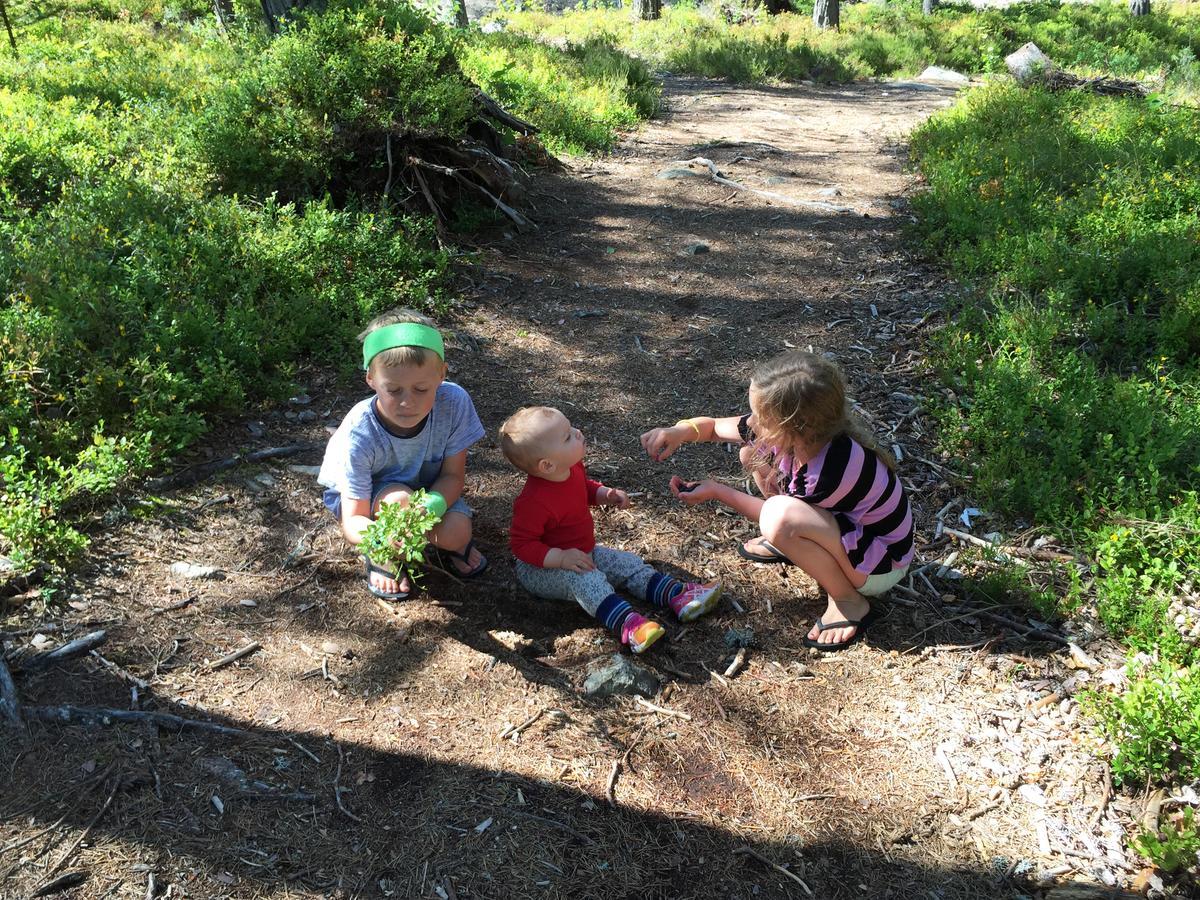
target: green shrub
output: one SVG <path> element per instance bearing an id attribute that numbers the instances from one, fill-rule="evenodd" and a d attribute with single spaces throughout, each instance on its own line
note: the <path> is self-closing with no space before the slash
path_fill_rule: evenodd
<path id="1" fill-rule="evenodd" d="M 1085 707 L 1096 716 L 1113 748 L 1112 767 L 1115 782 L 1119 784 L 1169 781 L 1176 778 L 1190 780 L 1200 776 L 1200 666 L 1179 668 L 1166 661 L 1149 664 L 1143 672 L 1132 661 L 1128 668 L 1130 684 L 1122 695 L 1093 692 L 1085 696 Z"/>
<path id="2" fill-rule="evenodd" d="M 271 42 L 210 97 L 198 119 L 192 137 L 199 157 L 217 175 L 222 190 L 261 198 L 359 194 L 381 189 L 387 177 L 387 140 L 407 145 L 424 138 L 461 136 L 476 110 L 472 90 L 457 66 L 453 31 L 435 24 L 405 4 L 329 8 L 308 17 Z"/>
<path id="3" fill-rule="evenodd" d="M 520 35 L 500 33 L 486 34 L 471 32 L 460 52 L 459 60 L 466 74 L 504 107 L 540 127 L 542 139 L 551 152 L 576 154 L 606 149 L 614 144 L 619 130 L 633 128 L 640 120 L 650 117 L 658 108 L 660 88 L 643 63 L 614 48 L 609 40 L 602 36 L 589 38 L 580 44 L 557 49 Z"/>
<path id="4" fill-rule="evenodd" d="M 1195 810 L 1191 807 L 1184 807 L 1177 815 L 1170 817 L 1164 826 L 1161 822 L 1156 832 L 1143 832 L 1130 842 L 1136 851 L 1146 857 L 1158 868 L 1168 873 L 1174 873 L 1197 865 L 1200 860 L 1200 831 L 1195 820 Z"/>

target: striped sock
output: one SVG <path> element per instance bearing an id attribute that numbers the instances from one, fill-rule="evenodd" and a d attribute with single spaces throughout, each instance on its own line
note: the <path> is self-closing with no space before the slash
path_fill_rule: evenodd
<path id="1" fill-rule="evenodd" d="M 648 582 L 646 590 L 646 600 L 656 608 L 669 608 L 670 601 L 685 590 L 685 584 L 667 575 L 656 573 Z"/>
<path id="2" fill-rule="evenodd" d="M 627 618 L 633 611 L 631 605 L 621 597 L 614 593 L 605 598 L 597 608 L 596 617 L 602 624 L 620 637 L 622 632 L 622 628 Z"/>

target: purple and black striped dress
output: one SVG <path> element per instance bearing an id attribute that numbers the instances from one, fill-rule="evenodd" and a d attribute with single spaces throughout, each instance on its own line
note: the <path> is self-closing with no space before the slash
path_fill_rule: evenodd
<path id="1" fill-rule="evenodd" d="M 903 486 L 898 477 L 877 454 L 844 433 L 835 437 L 806 464 L 796 467 L 790 455 L 776 455 L 775 461 L 781 474 L 780 486 L 789 495 L 830 511 L 839 525 L 842 543 L 853 569 L 867 575 L 883 575 L 908 566 L 913 558 L 914 529 L 910 506 Z"/>

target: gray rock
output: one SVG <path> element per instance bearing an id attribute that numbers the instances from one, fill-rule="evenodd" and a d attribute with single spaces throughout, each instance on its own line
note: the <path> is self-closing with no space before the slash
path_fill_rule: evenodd
<path id="1" fill-rule="evenodd" d="M 655 176 L 660 179 L 672 180 L 687 178 L 705 177 L 700 173 L 686 168 L 673 167 L 662 170 Z"/>
<path id="2" fill-rule="evenodd" d="M 652 672 L 621 654 L 614 654 L 609 657 L 594 661 L 589 667 L 583 688 L 585 696 L 593 698 L 602 698 L 617 694 L 639 694 L 646 697 L 653 697 L 657 695 L 661 684 L 659 678 Z"/>
<path id="3" fill-rule="evenodd" d="M 257 438 L 262 437 L 265 433 L 265 428 L 261 423 L 255 422 L 248 422 L 246 426 L 248 431 L 252 436 Z"/>
<path id="4" fill-rule="evenodd" d="M 835 186 L 832 186 L 818 191 L 818 196 L 826 198 L 830 198 L 842 196 L 842 192 L 840 188 Z"/>
<path id="5" fill-rule="evenodd" d="M 708 253 L 710 249 L 709 245 L 703 242 L 695 242 L 687 245 L 683 248 L 682 253 L 691 256 Z"/>
<path id="6" fill-rule="evenodd" d="M 1009 71 L 1018 82 L 1023 83 L 1040 78 L 1043 73 L 1054 68 L 1053 63 L 1033 42 L 1029 42 L 1005 58 L 1005 62 Z"/>
<path id="7" fill-rule="evenodd" d="M 735 628 L 729 628 L 724 635 L 724 641 L 726 646 L 730 649 L 735 649 L 753 646 L 755 634 L 752 628 L 739 629 Z"/>
<path id="8" fill-rule="evenodd" d="M 316 412 L 310 409 L 306 409 L 299 412 L 296 416 L 296 421 L 302 423 L 314 422 L 318 417 Z"/>

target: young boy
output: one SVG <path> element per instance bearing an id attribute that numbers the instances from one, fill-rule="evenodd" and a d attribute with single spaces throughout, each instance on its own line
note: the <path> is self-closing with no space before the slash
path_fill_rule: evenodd
<path id="1" fill-rule="evenodd" d="M 317 482 L 325 487 L 323 502 L 340 522 L 344 536 L 353 546 L 361 542 L 363 533 L 384 503 L 407 503 L 415 490 L 426 489 L 426 505 L 443 516 L 430 533 L 430 541 L 449 570 L 462 579 L 481 574 L 488 563 L 472 540 L 472 511 L 462 498 L 468 448 L 486 434 L 467 392 L 446 379 L 445 351 L 441 335 L 430 318 L 405 308 L 376 317 L 362 334 L 365 381 L 374 394 L 353 406 L 329 441 Z M 385 600 L 406 600 L 414 586 L 407 572 L 388 572 L 366 560 L 367 590 Z"/>
<path id="2" fill-rule="evenodd" d="M 635 653 L 641 653 L 665 634 L 660 624 L 639 614 L 613 588 L 623 588 L 657 608 L 668 608 L 682 621 L 691 621 L 713 609 L 720 595 L 721 584 L 682 583 L 651 568 L 635 554 L 596 545 L 590 504 L 627 508 L 630 502 L 627 493 L 586 478 L 583 462 L 585 444 L 583 436 L 560 411 L 543 406 L 518 410 L 500 428 L 501 448 L 507 459 L 529 477 L 515 502 L 510 537 L 519 582 L 532 593 L 543 598 L 573 600 L 612 631 Z"/>

